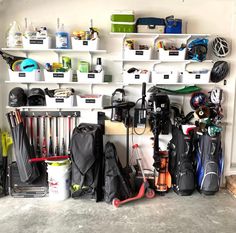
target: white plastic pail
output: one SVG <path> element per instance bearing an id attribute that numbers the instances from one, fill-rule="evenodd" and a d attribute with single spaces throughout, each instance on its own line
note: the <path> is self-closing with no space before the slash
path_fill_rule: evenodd
<path id="1" fill-rule="evenodd" d="M 47 163 L 48 180 L 49 190 L 49 195 L 50 199 L 55 200 L 63 200 L 67 199 L 70 195 L 70 179 L 71 163 L 69 159 L 68 160 L 52 161 L 46 161 Z"/>

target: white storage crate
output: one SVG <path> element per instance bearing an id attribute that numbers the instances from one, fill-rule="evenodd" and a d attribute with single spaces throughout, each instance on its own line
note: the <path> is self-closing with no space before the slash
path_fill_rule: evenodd
<path id="1" fill-rule="evenodd" d="M 110 98 L 108 96 L 104 95 L 98 95 L 90 94 L 92 95 L 87 94 L 85 95 L 77 95 L 77 104 L 78 108 L 84 108 L 88 109 L 93 108 L 103 108 L 105 106 L 110 104 Z"/>
<path id="2" fill-rule="evenodd" d="M 140 33 L 156 33 L 160 34 L 164 33 L 165 29 L 165 26 L 163 25 L 153 25 L 153 27 L 150 27 L 150 25 L 137 25 L 137 32 Z"/>
<path id="3" fill-rule="evenodd" d="M 93 40 L 80 40 L 73 37 L 71 39 L 72 45 L 72 49 L 84 51 L 97 50 L 99 49 L 100 40 L 101 39 L 97 38 Z"/>
<path id="4" fill-rule="evenodd" d="M 28 38 L 23 37 L 23 48 L 28 49 L 47 49 L 51 48 L 51 37 L 41 38 L 30 39 Z"/>
<path id="5" fill-rule="evenodd" d="M 168 61 L 180 61 L 185 60 L 186 50 L 186 48 L 185 48 L 182 50 L 164 50 L 163 48 L 159 48 L 159 60 Z"/>
<path id="6" fill-rule="evenodd" d="M 209 70 L 205 72 L 193 72 L 183 71 L 182 76 L 182 83 L 191 84 L 205 84 L 209 83 L 210 77 L 210 75 L 211 71 Z"/>
<path id="7" fill-rule="evenodd" d="M 66 98 L 62 97 L 49 97 L 48 95 L 44 95 L 46 96 L 46 106 L 49 107 L 56 108 L 54 107 L 59 108 L 68 108 L 73 107 L 74 103 L 74 95 L 70 95 L 72 96 Z"/>
<path id="8" fill-rule="evenodd" d="M 83 73 L 78 70 L 77 71 L 77 79 L 79 83 L 102 83 L 104 80 L 104 71 L 103 71 L 99 73 Z"/>
<path id="9" fill-rule="evenodd" d="M 46 70 L 44 70 L 44 80 L 47 82 L 71 82 L 72 80 L 72 74 L 73 76 L 72 70 L 68 70 L 67 72 L 50 72 Z"/>
<path id="10" fill-rule="evenodd" d="M 179 72 L 175 71 L 171 71 L 163 72 L 152 71 L 152 83 L 155 84 L 174 84 L 179 82 Z"/>
<path id="11" fill-rule="evenodd" d="M 129 73 L 125 71 L 124 71 L 122 75 L 123 77 L 123 82 L 127 84 L 140 84 L 144 82 L 149 83 L 150 81 L 150 71 L 148 71 L 148 72 L 144 74 L 145 73 Z"/>
<path id="12" fill-rule="evenodd" d="M 41 71 L 40 69 L 36 69 L 30 72 L 14 71 L 13 72 L 10 68 L 9 71 L 9 75 L 10 81 L 19 82 L 29 82 L 38 81 L 42 81 L 41 75 Z"/>
<path id="13" fill-rule="evenodd" d="M 134 50 L 124 49 L 124 59 L 131 60 L 150 60 L 152 56 L 152 49 L 150 48 L 147 50 Z"/>

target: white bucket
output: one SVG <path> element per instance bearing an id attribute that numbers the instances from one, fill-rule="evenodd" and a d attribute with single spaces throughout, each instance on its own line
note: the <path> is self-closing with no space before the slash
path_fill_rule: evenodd
<path id="1" fill-rule="evenodd" d="M 63 200 L 67 199 L 70 195 L 70 181 L 71 163 L 69 159 L 68 160 L 52 161 L 46 161 L 47 163 L 48 180 L 49 190 L 49 195 L 50 199 L 55 200 Z"/>

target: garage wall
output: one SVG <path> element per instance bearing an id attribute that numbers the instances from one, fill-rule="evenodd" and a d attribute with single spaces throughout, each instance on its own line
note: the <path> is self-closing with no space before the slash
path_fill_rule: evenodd
<path id="1" fill-rule="evenodd" d="M 90 24 L 90 20 L 92 17 L 95 26 L 99 28 L 102 39 L 102 48 L 107 49 L 108 54 L 102 56 L 106 73 L 113 75 L 113 81 L 121 81 L 121 64 L 112 61 L 120 57 L 121 40 L 118 38 L 113 38 L 109 35 L 110 29 L 110 16 L 112 11 L 118 9 L 133 9 L 138 17 L 146 16 L 165 17 L 172 14 L 184 20 L 187 24 L 187 33 L 204 33 L 224 36 L 232 41 L 232 46 L 235 47 L 235 14 L 236 8 L 234 0 L 155 0 L 157 1 L 149 0 L 112 0 L 108 1 L 104 0 L 96 1 L 89 0 L 85 1 L 79 0 L 71 0 L 67 1 L 57 0 L 20 0 L 9 0 L 5 2 L 5 15 L 1 14 L 0 19 L 4 23 L 0 25 L 1 35 L 1 41 L 11 21 L 16 20 L 23 28 L 24 18 L 27 17 L 36 26 L 47 26 L 52 34 L 55 33 L 56 25 L 56 18 L 60 17 L 67 30 L 71 32 L 74 30 L 84 30 L 88 28 Z M 235 171 L 231 167 L 232 161 L 236 162 L 236 156 L 231 156 L 232 152 L 231 149 L 236 150 L 232 143 L 234 103 L 235 97 L 235 78 L 236 73 L 235 64 L 236 53 L 233 51 L 230 57 L 227 57 L 231 64 L 231 73 L 226 86 L 221 86 L 226 93 L 224 106 L 225 112 L 224 125 L 225 129 L 223 146 L 225 151 L 225 157 L 226 164 L 225 173 L 229 174 Z M 136 141 L 142 144 L 143 148 L 147 153 L 147 164 L 151 165 L 152 152 L 150 148 L 151 143 L 147 135 L 142 137 L 135 137 Z M 43 64 L 47 61 L 52 61 L 57 59 L 56 55 L 48 54 L 38 55 L 33 53 L 31 57 L 36 59 Z M 93 92 L 111 94 L 118 86 L 113 85 L 109 86 L 95 86 Z M 131 100 L 136 100 L 141 94 L 140 87 L 126 87 Z M 7 103 L 7 96 L 11 85 L 4 85 L 1 96 L 3 104 L 0 107 L 4 108 Z M 111 139 L 123 146 L 125 142 L 124 137 L 118 137 L 114 136 Z M 1 73 L 1 81 L 7 79 L 7 74 L 6 65 Z M 79 91 L 83 93 L 89 92 L 91 88 L 85 87 L 78 87 Z M 163 138 L 163 144 L 164 146 L 169 138 Z M 83 114 L 84 118 L 92 113 L 88 112 Z M 187 102 L 188 99 L 182 99 L 181 102 Z M 119 154 L 125 154 L 122 148 Z M 6 122 L 3 118 L 4 127 L 6 127 Z M 6 111 L 2 111 L 2 117 Z M 78 57 L 83 55 L 74 55 Z"/>

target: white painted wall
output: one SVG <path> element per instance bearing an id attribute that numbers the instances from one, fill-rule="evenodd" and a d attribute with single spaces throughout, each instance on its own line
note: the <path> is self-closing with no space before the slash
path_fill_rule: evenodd
<path id="1" fill-rule="evenodd" d="M 121 81 L 120 71 L 120 64 L 112 61 L 114 59 L 119 58 L 121 45 L 120 40 L 109 35 L 110 29 L 110 16 L 112 11 L 118 9 L 133 9 L 138 17 L 146 16 L 165 17 L 172 14 L 188 22 L 187 29 L 187 33 L 208 33 L 214 35 L 220 35 L 230 39 L 234 48 L 236 43 L 235 32 L 235 14 L 236 8 L 234 0 L 155 0 L 157 1 L 149 0 L 112 0 L 108 1 L 102 0 L 98 1 L 84 0 L 70 0 L 66 1 L 58 0 L 9 0 L 5 2 L 4 14 L 0 14 L 0 18 L 1 22 L 0 27 L 1 35 L 0 40 L 3 40 L 6 31 L 10 23 L 14 20 L 18 21 L 23 26 L 25 16 L 32 21 L 35 26 L 47 26 L 52 34 L 55 32 L 56 24 L 56 18 L 59 16 L 64 23 L 67 30 L 71 32 L 74 30 L 87 29 L 91 18 L 92 18 L 96 27 L 100 28 L 103 49 L 107 49 L 108 53 L 103 58 L 106 74 L 113 74 L 113 81 Z M 232 161 L 236 162 L 236 156 L 231 156 L 231 148 L 236 149 L 233 145 L 232 137 L 235 94 L 235 78 L 236 73 L 235 64 L 236 53 L 234 50 L 230 57 L 226 58 L 231 62 L 231 73 L 227 85 L 222 87 L 226 94 L 226 100 L 224 105 L 225 113 L 225 130 L 224 139 L 225 157 L 226 165 L 225 172 L 228 174 L 235 172 L 231 166 Z M 151 164 L 151 151 L 150 142 L 147 137 L 140 137 L 138 140 L 145 149 L 148 158 L 147 163 Z M 95 86 L 93 92 L 110 94 L 119 86 L 111 85 L 113 86 Z M 34 54 L 31 56 L 41 62 L 56 60 L 56 56 L 49 54 Z M 136 100 L 141 94 L 140 88 L 131 86 L 127 88 L 128 93 L 131 100 Z M 4 85 L 1 91 L 1 99 L 3 103 L 3 110 L 7 100 L 8 90 L 13 87 Z M 7 80 L 6 67 L 4 64 L 4 70 L 1 69 L 1 80 Z M 84 93 L 91 90 L 87 87 L 75 87 L 79 92 Z M 124 144 L 124 137 L 111 137 L 115 141 Z M 6 127 L 6 122 L 3 118 L 3 126 Z M 81 54 L 76 54 L 77 59 Z M 6 111 L 2 111 L 2 117 Z"/>

